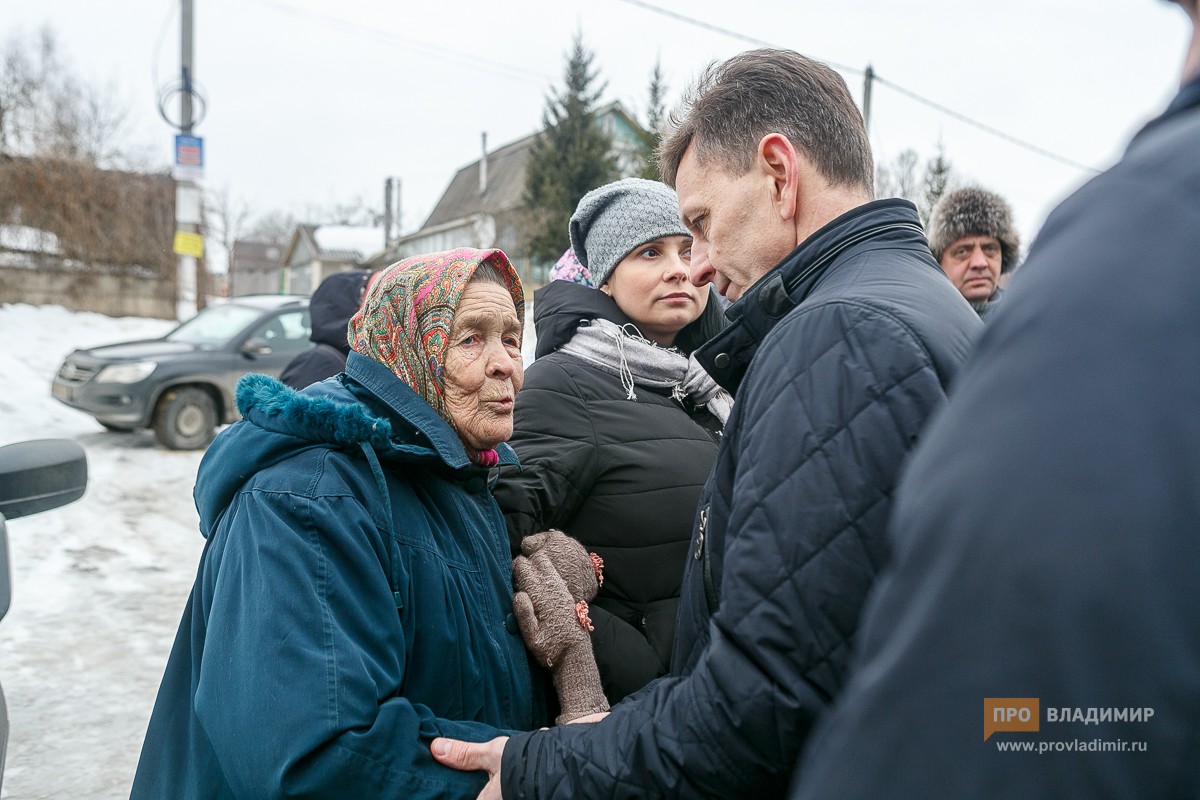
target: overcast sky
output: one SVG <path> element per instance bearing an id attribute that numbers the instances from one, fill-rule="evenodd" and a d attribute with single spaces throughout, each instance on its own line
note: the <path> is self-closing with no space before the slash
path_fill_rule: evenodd
<path id="1" fill-rule="evenodd" d="M 660 57 L 672 104 L 704 64 L 752 47 L 746 41 L 655 12 L 650 5 L 836 64 L 861 102 L 864 68 L 870 63 L 879 77 L 972 119 L 1075 163 L 1103 169 L 1118 157 L 1131 135 L 1174 96 L 1189 29 L 1182 11 L 1160 0 L 909 0 L 841 0 L 778 2 L 771 0 L 516 0 L 419 2 L 403 0 L 195 0 L 195 77 L 203 88 L 209 111 L 195 131 L 206 139 L 206 189 L 226 186 L 260 213 L 276 209 L 302 215 L 305 209 L 363 200 L 380 208 L 386 176 L 402 179 L 403 232 L 419 228 L 456 170 L 479 157 L 481 132 L 487 131 L 492 149 L 538 129 L 547 91 L 559 85 L 572 34 L 580 29 L 607 86 L 603 100 L 617 99 L 643 116 L 651 71 Z M 170 164 L 174 130 L 157 114 L 157 89 L 179 75 L 180 0 L 0 0 L 0 42 L 51 25 L 73 67 L 101 85 L 112 85 L 129 112 L 129 144 L 144 146 L 155 164 Z M 1031 237 L 1052 207 L 1092 173 L 1001 139 L 876 83 L 870 130 L 878 161 L 889 161 L 907 147 L 932 156 L 940 138 L 958 175 L 1009 197 L 1025 240 Z"/>

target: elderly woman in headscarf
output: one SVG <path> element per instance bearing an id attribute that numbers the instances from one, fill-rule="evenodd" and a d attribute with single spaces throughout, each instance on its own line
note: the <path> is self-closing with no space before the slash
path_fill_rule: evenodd
<path id="1" fill-rule="evenodd" d="M 522 383 L 521 341 L 524 307 L 521 283 L 502 251 L 459 250 L 400 261 L 375 276 L 347 333 L 352 346 L 344 373 L 297 392 L 262 374 L 243 377 L 236 395 L 244 418 L 219 434 L 200 465 L 194 496 L 207 542 L 151 719 L 131 798 L 174 797 L 475 798 L 485 778 L 444 768 L 431 759 L 428 742 L 439 735 L 484 741 L 504 729 L 529 729 L 536 724 L 527 655 L 511 612 L 511 564 L 504 520 L 488 488 L 493 466 L 516 463 L 509 446 L 515 396 Z"/>

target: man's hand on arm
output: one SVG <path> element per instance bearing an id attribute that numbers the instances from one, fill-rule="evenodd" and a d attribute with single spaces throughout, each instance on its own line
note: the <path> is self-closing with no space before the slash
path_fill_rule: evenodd
<path id="1" fill-rule="evenodd" d="M 487 771 L 488 781 L 477 800 L 501 800 L 500 777 L 501 763 L 505 744 L 509 737 L 499 737 L 483 743 L 474 743 L 444 738 L 434 739 L 430 747 L 433 756 L 440 764 L 462 771 Z"/>

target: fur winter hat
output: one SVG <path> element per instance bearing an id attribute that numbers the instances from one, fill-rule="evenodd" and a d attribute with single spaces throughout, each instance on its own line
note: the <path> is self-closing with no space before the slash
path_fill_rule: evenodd
<path id="1" fill-rule="evenodd" d="M 940 199 L 931 212 L 927 227 L 927 233 L 930 249 L 935 258 L 939 260 L 946 249 L 958 239 L 973 236 L 992 236 L 1000 242 L 1002 254 L 1001 273 L 1008 273 L 1018 265 L 1020 251 L 1019 235 L 1013 225 L 1011 208 L 999 195 L 976 187 L 967 187 L 949 192 Z"/>
<path id="2" fill-rule="evenodd" d="M 569 229 L 572 246 L 579 261 L 590 273 L 593 283 L 597 287 L 603 286 L 619 262 L 639 245 L 661 237 L 675 235 L 691 236 L 680 220 L 677 195 L 674 190 L 660 182 L 637 178 L 626 178 L 588 192 L 580 201 L 570 221 Z"/>

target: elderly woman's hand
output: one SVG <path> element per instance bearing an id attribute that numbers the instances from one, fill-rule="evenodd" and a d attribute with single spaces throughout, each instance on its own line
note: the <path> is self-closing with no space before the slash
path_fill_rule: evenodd
<path id="1" fill-rule="evenodd" d="M 588 630 L 582 625 L 576 612 L 577 601 L 546 552 L 535 552 L 531 558 L 517 556 L 513 563 L 515 593 L 513 603 L 514 611 L 527 647 L 536 656 L 538 661 L 553 669 L 571 645 L 579 642 L 588 643 Z"/>
<path id="2" fill-rule="evenodd" d="M 529 558 L 520 555 L 514 559 L 514 611 L 526 645 L 540 662 L 550 667 L 562 710 L 557 722 L 562 724 L 586 715 L 607 711 L 609 707 L 602 690 L 589 636 L 590 622 L 586 617 L 586 601 L 577 601 L 546 552 L 537 551 Z"/>

